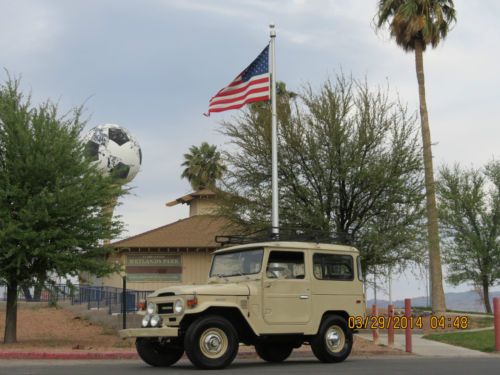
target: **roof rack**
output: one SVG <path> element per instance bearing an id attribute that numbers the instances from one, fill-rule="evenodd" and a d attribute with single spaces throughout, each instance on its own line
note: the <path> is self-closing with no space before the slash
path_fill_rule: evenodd
<path id="1" fill-rule="evenodd" d="M 225 235 L 219 235 L 215 236 L 215 242 L 223 246 L 237 244 L 245 244 L 258 242 L 281 241 L 289 241 L 310 242 L 347 245 L 351 244 L 350 236 L 346 235 L 347 234 L 332 233 L 304 228 L 286 227 L 279 227 L 279 234 L 273 232 L 273 227 L 269 227 L 247 234 Z"/>

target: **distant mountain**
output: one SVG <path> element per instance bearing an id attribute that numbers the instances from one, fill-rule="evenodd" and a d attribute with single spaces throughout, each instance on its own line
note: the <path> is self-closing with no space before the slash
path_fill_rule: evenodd
<path id="1" fill-rule="evenodd" d="M 485 312 L 483 303 L 478 293 L 474 291 L 467 291 L 469 292 L 446 293 L 445 295 L 446 305 L 448 309 L 478 312 Z M 427 297 L 423 296 L 424 297 L 418 297 L 412 298 L 412 306 L 417 307 L 423 307 L 427 306 Z M 377 299 L 377 306 L 385 308 L 389 304 L 389 300 Z M 404 300 L 395 300 L 393 302 L 396 308 L 404 308 Z M 491 301 L 495 297 L 500 297 L 500 292 L 490 292 L 490 297 Z M 374 305 L 374 299 L 367 300 L 367 307 Z"/>

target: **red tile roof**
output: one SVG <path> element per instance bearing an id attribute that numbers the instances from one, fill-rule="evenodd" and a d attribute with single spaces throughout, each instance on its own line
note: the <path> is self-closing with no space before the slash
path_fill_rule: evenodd
<path id="1" fill-rule="evenodd" d="M 230 225 L 228 220 L 223 218 L 211 215 L 198 215 L 179 220 L 173 223 L 153 229 L 143 233 L 112 243 L 111 246 L 118 248 L 215 248 L 219 246 L 215 241 L 215 235 L 222 235 L 230 233 Z"/>

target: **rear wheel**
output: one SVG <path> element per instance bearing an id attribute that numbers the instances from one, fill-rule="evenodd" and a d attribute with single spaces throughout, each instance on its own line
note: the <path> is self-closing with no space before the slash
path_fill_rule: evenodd
<path id="1" fill-rule="evenodd" d="M 289 357 L 293 350 L 293 346 L 278 344 L 265 343 L 255 344 L 255 349 L 259 357 L 264 360 L 270 362 L 281 362 L 285 360 Z"/>
<path id="2" fill-rule="evenodd" d="M 234 359 L 238 350 L 238 336 L 236 331 L 232 324 L 226 319 L 222 317 L 213 315 L 211 316 L 201 317 L 191 324 L 187 330 L 184 339 L 184 343 L 187 356 L 196 367 L 204 369 L 220 369 L 228 366 Z"/>
<path id="3" fill-rule="evenodd" d="M 346 320 L 342 317 L 337 315 L 332 315 L 323 320 L 318 333 L 311 341 L 311 347 L 314 354 L 320 361 L 330 363 L 344 361 L 349 355 L 352 349 L 353 341 L 353 337 L 352 333 L 348 328 Z"/>
<path id="4" fill-rule="evenodd" d="M 185 350 L 172 346 L 162 344 L 158 338 L 136 338 L 136 349 L 141 359 L 149 365 L 157 367 L 167 367 L 175 364 L 182 356 Z"/>

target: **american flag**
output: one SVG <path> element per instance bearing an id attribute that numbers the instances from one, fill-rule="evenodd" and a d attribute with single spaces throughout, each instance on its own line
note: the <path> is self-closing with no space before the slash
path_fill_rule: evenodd
<path id="1" fill-rule="evenodd" d="M 242 107 L 246 104 L 252 102 L 269 100 L 270 96 L 270 82 L 269 59 L 269 46 L 267 46 L 251 64 L 241 73 L 226 87 L 220 90 L 216 95 L 211 98 L 208 111 L 205 115 L 209 116 L 213 112 L 220 112 L 233 109 L 238 109 Z"/>

